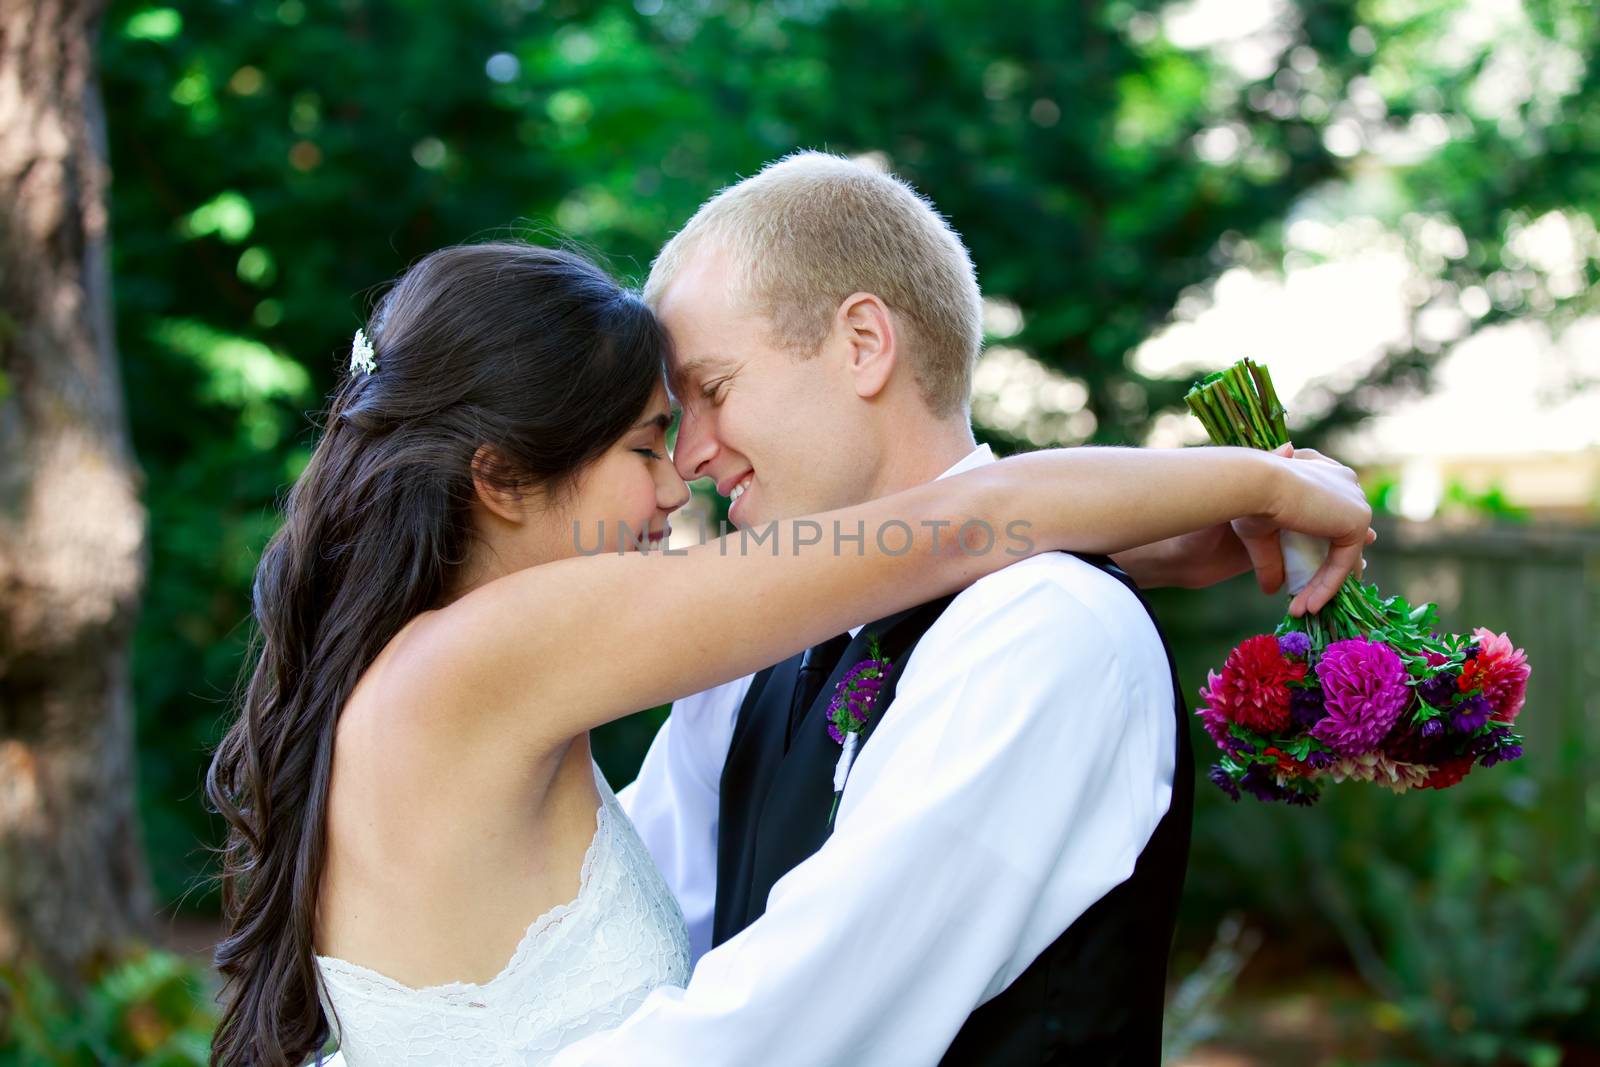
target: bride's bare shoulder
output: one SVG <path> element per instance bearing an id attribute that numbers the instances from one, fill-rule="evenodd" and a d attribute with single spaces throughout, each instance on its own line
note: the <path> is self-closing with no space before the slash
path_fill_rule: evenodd
<path id="1" fill-rule="evenodd" d="M 544 660 L 537 652 L 541 628 L 527 626 L 531 603 L 549 602 L 546 620 L 559 627 L 562 596 L 536 571 L 559 570 L 545 565 L 494 580 L 445 605 L 419 613 L 397 631 L 362 674 L 341 713 L 341 733 L 356 733 L 355 724 L 378 719 L 388 734 L 414 733 L 421 742 L 434 746 L 451 739 L 470 740 L 483 728 L 540 701 L 540 672 L 521 670 L 515 680 L 503 676 L 520 663 L 507 662 L 502 645 L 518 645 L 526 656 Z"/>
<path id="2" fill-rule="evenodd" d="M 387 643 L 359 677 L 340 714 L 340 734 L 366 734 L 371 730 L 400 742 L 404 734 L 415 731 L 427 736 L 450 727 L 460 708 L 470 699 L 471 679 L 458 626 L 464 621 L 453 605 L 420 613 L 407 622 Z"/>

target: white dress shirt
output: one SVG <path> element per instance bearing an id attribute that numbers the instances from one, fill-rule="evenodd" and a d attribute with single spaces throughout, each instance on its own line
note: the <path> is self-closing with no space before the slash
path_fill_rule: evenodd
<path id="1" fill-rule="evenodd" d="M 955 597 L 910 655 L 893 700 L 851 769 L 832 834 L 822 848 L 775 883 L 762 918 L 721 946 L 708 949 L 715 896 L 719 781 L 749 676 L 677 702 L 622 801 L 685 911 L 697 965 L 687 989 L 658 988 L 622 1027 L 572 1045 L 555 1060 L 557 1067 L 667 1065 L 709 1066 L 935 1065 L 972 1011 L 1004 989 L 1093 903 L 1127 878 L 1172 798 L 1176 727 L 1169 671 L 1158 635 L 1144 609 L 1115 578 L 1069 555 L 1047 552 L 985 577 Z M 982 446 L 945 474 L 994 461 Z"/>

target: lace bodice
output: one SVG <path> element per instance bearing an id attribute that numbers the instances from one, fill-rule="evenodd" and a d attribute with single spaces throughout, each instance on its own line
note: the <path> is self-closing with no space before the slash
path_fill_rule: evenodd
<path id="1" fill-rule="evenodd" d="M 504 969 L 485 984 L 457 982 L 415 990 L 367 968 L 332 957 L 316 957 L 324 985 L 323 1002 L 340 1045 L 340 1055 L 330 1062 L 350 1067 L 438 1067 L 461 1064 L 476 1067 L 522 1067 L 542 1063 L 568 1043 L 621 1023 L 654 987 L 687 984 L 690 952 L 684 921 L 677 904 L 617 800 L 596 767 L 600 801 L 595 834 L 584 859 L 577 898 L 545 913 L 531 923 Z"/>

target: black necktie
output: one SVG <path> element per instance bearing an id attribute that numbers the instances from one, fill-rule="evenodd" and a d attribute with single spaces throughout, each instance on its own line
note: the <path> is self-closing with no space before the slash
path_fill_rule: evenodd
<path id="1" fill-rule="evenodd" d="M 785 747 L 786 752 L 792 743 L 801 721 L 818 696 L 825 681 L 835 668 L 852 639 L 850 634 L 843 633 L 811 648 L 804 653 L 797 677 L 791 705 Z"/>

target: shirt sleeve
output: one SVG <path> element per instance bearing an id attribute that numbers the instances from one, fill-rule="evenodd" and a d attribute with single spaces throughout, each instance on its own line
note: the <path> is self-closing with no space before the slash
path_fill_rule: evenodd
<path id="1" fill-rule="evenodd" d="M 683 910 L 688 926 L 692 957 L 697 958 L 710 947 L 716 885 L 717 843 L 721 777 L 738 711 L 753 680 L 751 675 L 677 701 L 650 746 L 636 780 L 617 795 Z"/>
<path id="2" fill-rule="evenodd" d="M 936 1064 L 971 1011 L 1002 990 L 1091 905 L 1127 877 L 1170 802 L 1176 729 L 1169 674 L 1159 638 L 1143 608 L 1115 579 L 1069 556 L 1029 560 L 984 579 L 959 596 L 918 645 L 902 676 L 896 698 L 851 771 L 834 832 L 823 848 L 776 883 L 762 919 L 701 958 L 687 989 L 658 988 L 622 1027 L 577 1043 L 556 1059 L 558 1067 L 651 1063 L 695 1065 Z"/>

